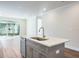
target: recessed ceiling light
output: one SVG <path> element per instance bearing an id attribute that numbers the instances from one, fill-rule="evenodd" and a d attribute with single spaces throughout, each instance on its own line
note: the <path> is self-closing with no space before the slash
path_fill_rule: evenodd
<path id="1" fill-rule="evenodd" d="M 43 8 L 43 11 L 46 11 L 46 8 Z"/>

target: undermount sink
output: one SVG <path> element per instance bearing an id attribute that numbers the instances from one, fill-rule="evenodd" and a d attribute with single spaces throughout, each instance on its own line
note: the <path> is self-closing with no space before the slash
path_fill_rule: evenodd
<path id="1" fill-rule="evenodd" d="M 33 39 L 41 41 L 48 40 L 46 38 L 40 37 L 30 37 Z"/>

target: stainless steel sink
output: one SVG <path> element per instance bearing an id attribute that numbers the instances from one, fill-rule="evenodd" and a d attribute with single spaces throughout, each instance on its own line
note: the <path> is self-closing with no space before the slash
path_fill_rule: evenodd
<path id="1" fill-rule="evenodd" d="M 38 37 L 30 37 L 33 39 L 41 41 L 48 40 L 46 38 Z"/>

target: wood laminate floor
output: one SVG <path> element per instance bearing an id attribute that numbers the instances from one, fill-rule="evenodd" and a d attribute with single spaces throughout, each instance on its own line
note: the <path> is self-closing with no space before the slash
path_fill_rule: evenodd
<path id="1" fill-rule="evenodd" d="M 17 48 L 16 49 L 14 48 L 0 48 L 0 58 L 21 58 L 21 54 Z"/>
<path id="2" fill-rule="evenodd" d="M 79 58 L 79 52 L 77 51 L 72 50 L 67 48 L 65 48 L 64 52 L 64 56 L 68 58 Z"/>
<path id="3" fill-rule="evenodd" d="M 0 49 L 0 58 L 22 58 L 21 55 L 17 50 L 13 49 L 5 48 L 7 49 Z M 69 49 L 65 48 L 64 53 L 65 58 L 79 58 L 79 52 Z"/>

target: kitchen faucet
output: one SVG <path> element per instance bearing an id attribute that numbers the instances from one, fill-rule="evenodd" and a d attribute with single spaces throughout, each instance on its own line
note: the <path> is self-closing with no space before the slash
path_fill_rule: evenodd
<path id="1" fill-rule="evenodd" d="M 44 29 L 44 27 L 40 27 L 39 29 L 39 33 L 42 28 L 43 31 L 43 38 L 45 38 Z"/>

